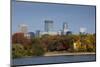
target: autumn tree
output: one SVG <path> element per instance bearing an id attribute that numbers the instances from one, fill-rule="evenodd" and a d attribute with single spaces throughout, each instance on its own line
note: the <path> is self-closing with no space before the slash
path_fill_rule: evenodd
<path id="1" fill-rule="evenodd" d="M 23 35 L 26 35 L 23 33 L 14 33 L 12 36 L 12 43 L 14 44 L 19 43 L 17 44 L 21 44 L 26 48 L 31 47 L 32 43 L 31 39 L 29 39 Z"/>

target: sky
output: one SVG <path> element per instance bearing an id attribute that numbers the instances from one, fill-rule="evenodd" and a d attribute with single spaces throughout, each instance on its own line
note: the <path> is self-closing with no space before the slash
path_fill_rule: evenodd
<path id="1" fill-rule="evenodd" d="M 86 6 L 78 5 L 62 4 L 41 3 L 31 2 L 17 2 L 13 1 L 12 4 L 12 32 L 14 33 L 19 31 L 19 25 L 22 24 L 26 24 L 28 27 L 28 31 L 31 32 L 35 32 L 37 30 L 44 31 L 44 21 L 47 20 L 52 20 L 54 22 L 53 27 L 53 31 L 57 31 L 62 30 L 63 23 L 67 23 L 68 25 L 69 30 L 73 32 L 74 33 L 79 33 L 80 29 L 81 28 L 85 28 L 87 33 L 95 33 L 95 22 L 96 24 L 95 19 L 96 21 L 95 16 L 95 6 L 88 6 L 84 5 Z"/>

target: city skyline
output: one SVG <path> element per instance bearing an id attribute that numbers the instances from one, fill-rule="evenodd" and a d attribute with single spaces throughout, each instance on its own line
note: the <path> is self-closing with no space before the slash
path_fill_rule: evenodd
<path id="1" fill-rule="evenodd" d="M 31 31 L 34 32 L 37 30 L 44 31 L 44 21 L 47 20 L 52 20 L 54 22 L 54 26 L 53 31 L 57 31 L 62 30 L 62 26 L 64 22 L 68 23 L 69 26 L 68 26 L 70 30 L 74 33 L 79 33 L 81 27 L 82 28 L 86 28 L 86 32 L 89 33 L 95 33 L 95 19 L 96 21 L 95 16 L 95 6 L 86 6 L 72 5 L 68 5 L 54 4 L 40 3 L 36 3 L 32 2 L 34 3 L 22 2 L 13 2 L 12 5 L 13 5 L 12 10 L 12 33 L 20 31 L 18 29 L 18 25 L 23 24 L 29 25 L 28 26 L 28 31 L 31 32 Z"/>

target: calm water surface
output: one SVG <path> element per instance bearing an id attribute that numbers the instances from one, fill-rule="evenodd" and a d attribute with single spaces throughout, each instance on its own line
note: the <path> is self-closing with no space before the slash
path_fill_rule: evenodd
<path id="1" fill-rule="evenodd" d="M 96 59 L 96 55 L 72 55 L 70 56 L 53 56 L 49 57 L 51 56 L 47 57 L 43 57 L 45 56 L 39 57 L 33 57 L 25 58 L 13 59 L 12 61 L 12 65 L 32 65 L 41 64 L 45 64 L 58 63 L 67 63 L 78 62 L 91 61 L 95 61 Z"/>

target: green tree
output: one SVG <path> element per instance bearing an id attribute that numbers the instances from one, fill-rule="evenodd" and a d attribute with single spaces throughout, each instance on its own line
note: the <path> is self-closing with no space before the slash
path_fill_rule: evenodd
<path id="1" fill-rule="evenodd" d="M 45 52 L 43 43 L 41 42 L 41 38 L 33 38 L 32 43 L 32 49 L 33 53 L 32 51 L 33 56 L 42 56 Z"/>
<path id="2" fill-rule="evenodd" d="M 24 47 L 20 44 L 13 44 L 12 47 L 12 56 L 13 58 L 17 58 L 25 56 L 26 52 L 24 51 Z"/>

